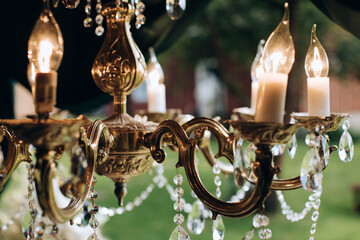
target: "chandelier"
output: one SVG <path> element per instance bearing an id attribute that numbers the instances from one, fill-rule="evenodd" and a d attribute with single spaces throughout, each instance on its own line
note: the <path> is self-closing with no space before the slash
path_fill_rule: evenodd
<path id="1" fill-rule="evenodd" d="M 7 154 L 0 171 L 0 187 L 4 188 L 5 184 L 19 164 L 29 161 L 28 174 L 28 205 L 30 212 L 30 224 L 25 233 L 27 239 L 41 239 L 45 231 L 45 226 L 39 226 L 36 205 L 33 195 L 35 191 L 43 215 L 53 223 L 52 234 L 57 234 L 58 225 L 67 222 L 76 223 L 85 206 L 88 223 L 94 231 L 89 238 L 98 239 L 98 212 L 108 215 L 120 214 L 139 204 L 148 197 L 154 186 L 150 185 L 132 205 L 123 203 L 128 190 L 126 185 L 129 180 L 154 168 L 157 173 L 153 182 L 165 186 L 162 163 L 166 160 L 165 145 L 178 154 L 176 168 L 183 167 L 188 181 L 197 200 L 189 210 L 183 198 L 184 191 L 181 186 L 185 178 L 178 172 L 174 177 L 175 188 L 166 186 L 174 202 L 176 226 L 169 239 L 191 239 L 181 224 L 185 221 L 181 211 L 189 212 L 188 228 L 191 233 L 200 234 L 204 226 L 205 213 L 211 212 L 215 239 L 224 239 L 222 216 L 237 218 L 246 217 L 257 211 L 253 219 L 253 226 L 243 239 L 251 239 L 257 229 L 261 239 L 271 239 L 272 231 L 268 228 L 269 219 L 265 214 L 264 203 L 272 191 L 276 192 L 284 215 L 291 221 L 299 221 L 313 210 L 311 217 L 313 222 L 310 231 L 310 239 L 314 239 L 319 211 L 322 188 L 322 172 L 327 166 L 331 153 L 338 150 L 340 159 L 345 162 L 352 161 L 354 150 L 352 139 L 348 131 L 349 126 L 348 115 L 343 113 L 330 113 L 329 95 L 328 60 L 325 50 L 316 36 L 316 24 L 312 28 L 310 45 L 305 61 L 305 70 L 308 77 L 308 113 L 291 113 L 289 122 L 283 123 L 288 75 L 295 60 L 295 49 L 289 29 L 289 11 L 287 2 L 282 20 L 266 41 L 260 41 L 257 54 L 251 68 L 252 82 L 252 107 L 233 109 L 232 118 L 226 121 L 231 127 L 231 132 L 217 119 L 193 117 L 176 110 L 166 109 L 164 75 L 155 55 L 154 50 L 150 48 L 150 58 L 147 65 L 131 34 L 130 21 L 135 15 L 135 27 L 140 28 L 145 22 L 145 4 L 139 0 L 112 0 L 106 1 L 96 0 L 96 13 L 95 22 L 91 17 L 91 0 L 86 0 L 84 26 L 89 28 L 96 22 L 95 34 L 101 36 L 105 31 L 103 25 L 104 17 L 107 25 L 104 42 L 93 63 L 91 73 L 98 88 L 113 96 L 114 113 L 103 120 L 93 121 L 82 115 L 75 119 L 54 120 L 50 114 L 56 102 L 57 73 L 64 51 L 61 31 L 50 9 L 49 0 L 42 0 L 43 8 L 30 37 L 28 46 L 29 72 L 28 77 L 31 84 L 36 117 L 22 120 L 2 119 L 0 129 L 8 143 Z M 309 149 L 304 157 L 299 176 L 282 180 L 278 176 L 280 169 L 274 165 L 274 156 L 281 155 L 287 147 L 291 158 L 296 154 L 296 133 L 299 128 L 304 128 L 309 132 L 305 138 Z M 96 180 L 94 173 L 108 177 L 115 183 L 115 194 L 121 207 L 110 209 L 96 205 Z M 127 96 L 146 79 L 149 101 L 148 111 L 141 111 L 133 118 L 126 110 Z M 292 211 L 285 201 L 282 191 L 302 188 L 312 192 L 303 211 L 299 213 Z M 212 167 L 215 177 L 216 193 L 212 194 L 206 189 L 199 176 L 196 154 L 199 150 Z M 230 201 L 221 200 L 221 181 L 219 176 L 223 173 L 233 175 L 239 188 Z M 175 20 L 181 17 L 186 5 L 185 0 L 166 0 L 166 9 L 170 18 Z M 68 157 L 71 170 L 69 179 L 56 179 L 62 157 Z M 329 146 L 328 132 L 336 131 L 341 125 L 344 131 L 341 137 L 339 146 Z M 62 0 L 67 8 L 76 8 L 81 0 Z M 214 155 L 211 150 L 210 136 L 214 137 L 218 146 L 218 152 Z M 218 161 L 223 156 L 229 163 Z M 66 205 L 60 203 L 59 198 L 65 199 Z M 244 150 L 243 141 L 250 143 Z"/>

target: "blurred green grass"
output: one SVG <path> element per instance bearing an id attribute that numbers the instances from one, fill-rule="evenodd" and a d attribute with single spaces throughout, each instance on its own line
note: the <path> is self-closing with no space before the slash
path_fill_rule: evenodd
<path id="1" fill-rule="evenodd" d="M 360 149 L 360 141 L 355 138 L 355 155 L 353 161 L 349 163 L 344 163 L 339 160 L 337 152 L 333 153 L 329 164 L 324 173 L 323 188 L 323 193 L 321 200 L 320 212 L 315 239 L 320 240 L 337 240 L 341 239 L 356 240 L 360 239 L 360 216 L 353 211 L 354 199 L 352 188 L 353 184 L 360 184 L 360 176 L 358 172 L 360 168 L 359 153 L 356 151 Z M 173 217 L 176 213 L 173 209 L 173 204 L 165 188 L 160 189 L 156 187 L 147 200 L 140 206 L 129 212 L 111 217 L 107 222 L 101 225 L 103 235 L 112 240 L 118 239 L 127 240 L 136 239 L 140 240 L 161 239 L 168 239 L 171 233 L 176 226 L 173 222 Z M 270 223 L 269 227 L 273 233 L 272 239 L 308 239 L 311 222 L 311 213 L 302 221 L 295 223 L 286 220 L 280 212 L 280 208 L 277 201 L 278 209 L 273 213 L 269 213 Z M 290 159 L 286 152 L 282 164 L 282 177 L 292 177 L 299 174 L 301 162 L 307 148 L 304 142 L 304 134 L 299 133 L 298 138 L 298 149 L 295 159 Z M 252 226 L 252 216 L 240 219 L 223 218 L 226 230 L 225 239 L 241 239 Z M 95 188 L 99 192 L 98 204 L 107 207 L 116 207 L 117 201 L 113 193 L 114 185 L 111 180 L 104 177 L 98 177 L 99 181 Z M 131 201 L 143 191 L 152 180 L 154 175 L 148 174 L 136 177 L 128 183 L 128 194 L 125 199 L 125 203 Z M 302 189 L 284 192 L 286 200 L 293 210 L 298 212 L 302 210 L 310 193 Z M 209 190 L 214 192 L 213 175 L 211 169 L 204 159 L 200 159 L 199 169 L 202 181 Z M 177 154 L 167 149 L 168 156 L 165 162 L 165 174 L 170 182 L 176 173 L 175 165 L 177 161 Z M 212 222 L 208 219 L 203 233 L 198 236 L 190 234 L 192 240 L 212 239 Z M 229 196 L 235 191 L 232 177 L 222 177 L 223 181 L 222 191 L 224 196 Z M 190 195 L 190 188 L 186 180 L 184 182 L 185 196 L 186 201 L 191 203 L 195 200 Z M 330 135 L 331 143 L 338 145 L 341 131 Z M 188 232 L 185 220 L 182 226 Z M 179 171 L 185 177 L 184 171 L 181 167 Z M 259 239 L 257 232 L 253 239 Z"/>

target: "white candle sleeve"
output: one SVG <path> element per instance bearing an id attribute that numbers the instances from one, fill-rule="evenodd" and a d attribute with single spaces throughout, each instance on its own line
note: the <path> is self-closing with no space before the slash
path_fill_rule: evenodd
<path id="1" fill-rule="evenodd" d="M 148 100 L 148 112 L 154 112 L 165 113 L 166 111 L 166 95 L 165 86 L 164 84 L 160 84 L 155 86 L 149 85 L 147 86 Z"/>
<path id="2" fill-rule="evenodd" d="M 253 119 L 257 122 L 271 122 L 282 123 L 283 121 L 285 105 L 286 94 L 288 75 L 284 74 L 274 73 L 264 73 L 259 76 L 259 87 L 256 106 L 255 119 Z"/>
<path id="3" fill-rule="evenodd" d="M 330 116 L 330 93 L 329 78 L 327 77 L 315 77 L 311 78 L 307 78 L 308 99 L 308 110 L 309 116 Z"/>

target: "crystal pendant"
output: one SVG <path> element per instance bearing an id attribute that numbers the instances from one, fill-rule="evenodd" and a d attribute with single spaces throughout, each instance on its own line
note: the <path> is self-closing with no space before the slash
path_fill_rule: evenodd
<path id="1" fill-rule="evenodd" d="M 328 137 L 329 136 L 325 135 L 326 136 L 320 135 L 320 142 L 321 152 L 323 159 L 322 163 L 322 167 L 325 168 L 328 164 L 330 156 L 330 152 L 328 142 Z"/>
<path id="2" fill-rule="evenodd" d="M 243 178 L 242 173 L 246 173 L 245 169 L 243 157 L 242 146 L 242 139 L 241 139 L 237 141 L 235 149 L 234 164 L 233 162 L 234 172 L 234 181 L 236 186 L 241 187 L 243 184 Z"/>
<path id="3" fill-rule="evenodd" d="M 253 170 L 253 166 L 256 160 L 256 156 L 255 151 L 256 148 L 255 145 L 251 144 L 249 144 L 245 151 L 245 155 L 243 163 L 244 167 L 244 171 L 243 173 L 248 179 L 252 181 L 256 181 L 256 177 L 252 170 Z"/>
<path id="4" fill-rule="evenodd" d="M 253 219 L 253 226 L 256 228 L 265 227 L 269 225 L 269 221 L 270 222 L 268 217 L 264 215 L 260 214 L 256 214 Z"/>
<path id="5" fill-rule="evenodd" d="M 293 159 L 296 153 L 297 147 L 297 143 L 296 134 L 293 134 L 292 137 L 291 137 L 289 142 L 287 143 L 287 147 L 288 153 L 291 159 Z"/>
<path id="6" fill-rule="evenodd" d="M 340 159 L 344 162 L 349 162 L 352 160 L 354 153 L 354 146 L 352 138 L 348 131 L 347 132 L 347 128 L 343 133 L 340 139 L 339 146 L 339 155 Z"/>
<path id="7" fill-rule="evenodd" d="M 189 236 L 183 228 L 179 225 L 178 225 L 171 234 L 169 240 L 190 240 L 190 237 Z"/>
<path id="8" fill-rule="evenodd" d="M 189 213 L 187 223 L 187 227 L 190 232 L 196 235 L 198 235 L 202 233 L 205 227 L 205 220 L 206 218 L 204 214 L 205 210 L 205 208 L 201 201 L 197 200 L 193 203 L 192 207 L 192 211 Z"/>
<path id="9" fill-rule="evenodd" d="M 223 224 L 222 216 L 219 215 L 213 222 L 212 231 L 213 229 L 213 240 L 222 240 L 224 239 L 225 231 L 224 222 Z"/>
<path id="10" fill-rule="evenodd" d="M 166 10 L 168 15 L 172 20 L 176 20 L 180 18 L 183 14 L 186 8 L 186 0 L 166 0 Z"/>
<path id="11" fill-rule="evenodd" d="M 300 174 L 300 178 L 303 188 L 309 191 L 313 191 L 321 187 L 322 179 L 322 171 L 321 162 L 317 152 L 316 149 L 311 148 L 305 155 L 301 166 Z"/>

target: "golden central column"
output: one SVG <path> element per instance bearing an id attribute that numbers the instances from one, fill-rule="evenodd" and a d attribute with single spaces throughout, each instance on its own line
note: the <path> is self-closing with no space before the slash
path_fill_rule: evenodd
<path id="1" fill-rule="evenodd" d="M 106 17 L 107 23 L 107 28 L 104 42 L 94 62 L 92 69 L 92 75 L 97 86 L 103 91 L 114 96 L 114 113 L 102 122 L 106 124 L 114 138 L 114 143 L 110 151 L 109 156 L 105 162 L 96 162 L 96 172 L 101 175 L 105 175 L 113 180 L 116 186 L 115 193 L 119 200 L 119 204 L 122 204 L 122 200 L 126 193 L 126 182 L 132 177 L 146 172 L 151 166 L 153 160 L 150 156 L 150 152 L 144 145 L 144 135 L 155 130 L 156 124 L 152 122 L 140 122 L 133 119 L 130 115 L 126 113 L 126 100 L 131 91 L 137 87 L 144 81 L 146 72 L 146 64 L 143 56 L 133 39 L 130 30 L 130 22 L 131 18 L 134 14 L 134 10 L 131 4 L 127 3 L 116 3 L 116 1 L 110 1 L 104 5 L 102 14 Z"/>

